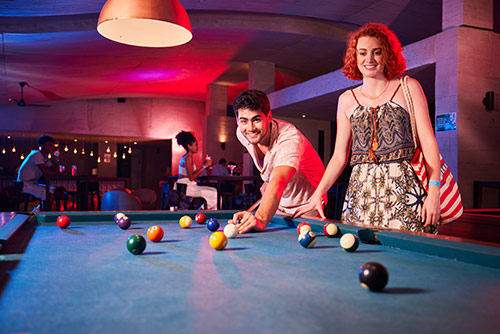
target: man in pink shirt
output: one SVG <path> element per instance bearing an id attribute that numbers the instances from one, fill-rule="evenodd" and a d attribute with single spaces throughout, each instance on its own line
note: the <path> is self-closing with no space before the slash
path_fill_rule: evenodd
<path id="1" fill-rule="evenodd" d="M 310 198 L 320 181 L 325 171 L 324 165 L 313 147 L 303 134 L 290 123 L 272 118 L 269 101 L 265 93 L 257 90 L 244 90 L 236 99 L 233 104 L 237 119 L 238 127 L 236 132 L 239 140 L 252 157 L 255 165 L 260 172 L 263 182 L 261 203 L 255 214 L 249 211 L 243 211 L 235 213 L 230 223 L 237 224 L 239 233 L 244 233 L 252 229 L 256 231 L 262 231 L 276 212 L 292 215 L 299 208 L 307 204 Z"/>

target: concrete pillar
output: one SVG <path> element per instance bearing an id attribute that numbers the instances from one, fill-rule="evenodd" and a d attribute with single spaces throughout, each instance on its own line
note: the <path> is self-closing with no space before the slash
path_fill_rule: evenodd
<path id="1" fill-rule="evenodd" d="M 500 116 L 498 109 L 487 112 L 481 102 L 487 91 L 494 91 L 500 87 L 500 68 L 497 59 L 500 49 L 500 36 L 486 29 L 493 29 L 493 0 L 443 0 L 443 33 L 436 35 L 436 77 L 435 81 L 436 99 L 436 117 L 456 116 L 456 130 L 437 131 L 436 136 L 440 151 L 458 182 L 465 208 L 473 208 L 473 181 L 488 180 L 498 180 L 497 171 L 500 167 L 496 145 L 498 138 L 497 126 Z M 492 203 L 486 203 L 485 207 L 495 207 L 498 203 L 497 196 L 492 196 Z M 490 197 L 483 193 L 483 199 Z"/>
<path id="2" fill-rule="evenodd" d="M 266 93 L 270 93 L 274 91 L 275 87 L 275 64 L 263 61 L 253 61 L 249 63 L 249 80 L 248 85 L 249 89 L 257 89 L 262 91 Z"/>
<path id="3" fill-rule="evenodd" d="M 443 30 L 455 27 L 466 26 L 488 29 L 493 29 L 493 0 L 443 0 L 443 13 L 442 26 Z"/>

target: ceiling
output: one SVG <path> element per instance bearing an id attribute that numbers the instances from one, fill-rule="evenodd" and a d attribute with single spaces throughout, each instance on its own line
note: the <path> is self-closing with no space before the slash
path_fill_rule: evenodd
<path id="1" fill-rule="evenodd" d="M 193 39 L 185 45 L 171 48 L 146 48 L 123 45 L 108 40 L 99 35 L 96 30 L 98 15 L 106 0 L 0 0 L 0 106 L 16 104 L 8 98 L 18 99 L 20 94 L 19 81 L 28 82 L 24 89 L 24 98 L 28 104 L 53 104 L 68 101 L 124 97 L 171 98 L 204 101 L 208 83 L 218 83 L 228 85 L 228 103 L 247 85 L 249 62 L 256 60 L 276 63 L 276 89 L 280 89 L 341 68 L 347 33 L 369 21 L 385 23 L 397 33 L 403 45 L 423 39 L 441 31 L 442 2 L 433 0 L 287 0 L 197 0 L 179 0 L 187 10 L 193 29 Z"/>

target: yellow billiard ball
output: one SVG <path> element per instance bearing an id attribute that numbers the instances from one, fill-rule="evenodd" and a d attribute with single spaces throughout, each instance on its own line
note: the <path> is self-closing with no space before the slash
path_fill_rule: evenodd
<path id="1" fill-rule="evenodd" d="M 226 236 L 223 232 L 217 231 L 219 232 L 214 232 L 210 237 L 209 242 L 212 248 L 213 248 L 217 250 L 221 250 L 225 248 L 229 239 Z"/>

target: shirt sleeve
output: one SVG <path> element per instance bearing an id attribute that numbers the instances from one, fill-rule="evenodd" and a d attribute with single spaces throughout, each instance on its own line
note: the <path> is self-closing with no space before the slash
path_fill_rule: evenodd
<path id="1" fill-rule="evenodd" d="M 300 162 L 302 156 L 304 151 L 304 145 L 302 137 L 296 128 L 291 128 L 291 127 L 282 132 L 278 139 L 277 143 L 277 147 L 274 159 L 274 166 L 288 166 L 292 167 L 296 170 L 299 170 Z"/>
<path id="2" fill-rule="evenodd" d="M 41 152 L 37 152 L 37 153 L 33 155 L 33 161 L 36 166 L 40 165 L 41 164 L 45 165 L 45 159 Z"/>

